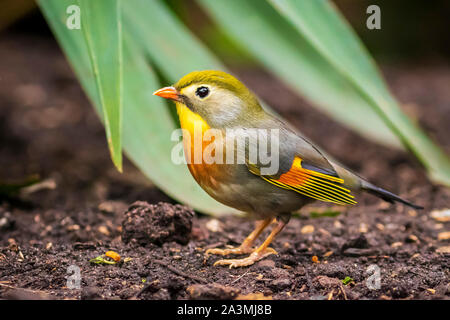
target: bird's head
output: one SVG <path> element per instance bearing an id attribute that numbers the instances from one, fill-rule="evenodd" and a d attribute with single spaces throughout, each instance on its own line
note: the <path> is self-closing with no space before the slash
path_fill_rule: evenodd
<path id="1" fill-rule="evenodd" d="M 185 106 L 195 113 L 202 117 L 211 127 L 219 128 L 232 126 L 242 122 L 261 113 L 262 109 L 253 93 L 248 90 L 244 84 L 234 77 L 222 71 L 209 71 L 195 71 L 188 74 L 179 80 L 175 85 L 157 90 L 153 94 L 176 102 Z"/>

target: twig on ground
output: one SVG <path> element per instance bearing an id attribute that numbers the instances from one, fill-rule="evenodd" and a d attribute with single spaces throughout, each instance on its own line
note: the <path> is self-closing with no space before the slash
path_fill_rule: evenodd
<path id="1" fill-rule="evenodd" d="M 169 270 L 176 274 L 185 278 L 191 279 L 198 282 L 204 283 L 208 283 L 209 282 L 204 279 L 193 275 L 190 275 L 184 272 L 179 270 L 176 268 L 172 266 L 167 264 L 168 263 L 160 260 L 154 260 L 152 261 L 165 267 Z"/>
<path id="2" fill-rule="evenodd" d="M 235 283 L 236 282 L 246 275 L 251 270 L 248 270 L 241 275 L 231 282 L 231 284 Z"/>

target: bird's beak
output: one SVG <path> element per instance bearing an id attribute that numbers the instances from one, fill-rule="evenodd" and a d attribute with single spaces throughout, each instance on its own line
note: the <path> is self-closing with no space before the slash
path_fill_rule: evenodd
<path id="1" fill-rule="evenodd" d="M 178 91 L 173 87 L 164 87 L 154 92 L 153 95 L 154 95 L 167 99 L 171 99 L 171 100 L 179 102 L 180 100 L 180 95 Z"/>

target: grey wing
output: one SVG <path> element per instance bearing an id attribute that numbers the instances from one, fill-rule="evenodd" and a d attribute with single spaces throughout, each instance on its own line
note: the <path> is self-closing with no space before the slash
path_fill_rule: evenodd
<path id="1" fill-rule="evenodd" d="M 302 167 L 306 169 L 312 170 L 332 176 L 338 177 L 337 173 L 332 165 L 322 153 L 311 143 L 290 129 L 282 122 L 276 118 L 270 116 L 270 119 L 266 118 L 264 122 L 264 126 L 261 125 L 257 128 L 263 128 L 266 132 L 266 134 L 259 132 L 257 139 L 250 139 L 246 145 L 246 163 L 252 164 L 253 168 L 257 167 L 261 170 L 259 174 L 271 176 L 278 176 L 290 170 L 295 157 L 300 157 L 302 160 Z M 258 156 L 256 159 L 254 151 L 252 156 L 252 150 L 258 150 Z"/>

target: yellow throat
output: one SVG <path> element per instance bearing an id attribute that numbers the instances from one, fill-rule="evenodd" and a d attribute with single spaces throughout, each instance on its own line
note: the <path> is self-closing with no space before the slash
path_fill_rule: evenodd
<path id="1" fill-rule="evenodd" d="M 204 149 L 208 143 L 203 140 L 204 133 L 211 128 L 202 117 L 196 113 L 192 111 L 182 103 L 176 103 L 177 112 L 180 120 L 180 125 L 183 130 L 183 143 L 186 159 L 189 163 L 195 153 L 194 152 L 194 138 L 201 139 L 202 142 L 199 147 L 203 148 L 201 149 L 202 154 Z"/>

